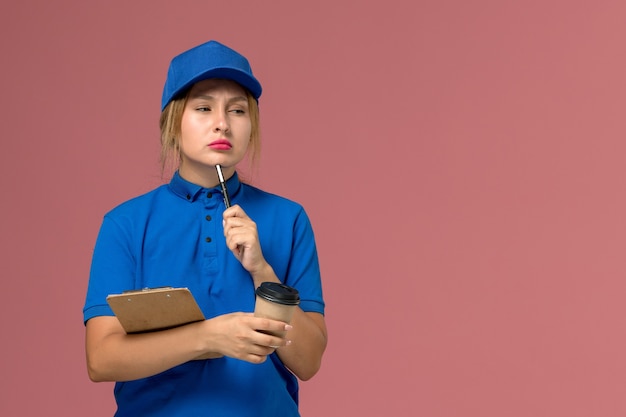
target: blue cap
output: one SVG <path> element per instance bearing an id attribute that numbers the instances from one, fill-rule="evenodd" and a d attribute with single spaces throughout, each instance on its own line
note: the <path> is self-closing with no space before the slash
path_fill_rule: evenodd
<path id="1" fill-rule="evenodd" d="M 162 112 L 171 101 L 198 81 L 211 78 L 219 78 L 231 80 L 236 82 L 248 90 L 257 101 L 262 93 L 262 87 L 258 80 L 254 77 L 248 60 L 236 51 L 218 42 L 212 40 L 180 54 L 172 59 L 163 91 L 161 108 Z"/>

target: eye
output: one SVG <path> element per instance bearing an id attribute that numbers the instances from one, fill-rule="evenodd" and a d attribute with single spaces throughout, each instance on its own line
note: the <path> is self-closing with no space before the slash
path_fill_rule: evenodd
<path id="1" fill-rule="evenodd" d="M 247 110 L 248 110 L 246 106 L 242 106 L 242 105 L 237 104 L 235 105 L 229 106 L 228 111 L 229 112 L 236 115 L 243 115 L 247 114 Z"/>
<path id="2" fill-rule="evenodd" d="M 197 109 L 196 110 L 200 112 L 207 112 L 211 110 L 210 107 L 206 106 L 199 106 L 195 108 Z"/>

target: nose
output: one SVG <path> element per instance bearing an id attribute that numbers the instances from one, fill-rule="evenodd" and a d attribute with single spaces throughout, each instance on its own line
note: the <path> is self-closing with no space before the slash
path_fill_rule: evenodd
<path id="1" fill-rule="evenodd" d="M 227 132 L 229 129 L 229 124 L 227 112 L 224 110 L 223 110 L 216 112 L 215 128 L 214 129 L 217 133 L 217 131 L 222 132 Z"/>

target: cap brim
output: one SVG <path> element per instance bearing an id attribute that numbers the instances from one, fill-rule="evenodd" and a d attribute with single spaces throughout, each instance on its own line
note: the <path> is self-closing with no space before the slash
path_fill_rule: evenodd
<path id="1" fill-rule="evenodd" d="M 162 101 L 162 110 L 174 99 L 179 97 L 185 93 L 196 83 L 203 80 L 215 78 L 231 80 L 239 84 L 248 90 L 257 101 L 262 93 L 262 88 L 259 82 L 248 74 L 236 68 L 223 67 L 221 68 L 214 68 L 197 74 L 186 83 L 181 86 L 175 91 L 170 92 L 167 98 Z"/>

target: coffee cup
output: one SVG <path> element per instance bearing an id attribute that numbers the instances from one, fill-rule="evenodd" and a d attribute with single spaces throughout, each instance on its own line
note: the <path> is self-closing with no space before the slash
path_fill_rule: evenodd
<path id="1" fill-rule="evenodd" d="M 290 323 L 292 317 L 295 309 L 298 305 L 300 301 L 299 293 L 296 289 L 280 283 L 270 282 L 264 282 L 255 290 L 256 298 L 254 314 L 257 317 L 261 317 Z M 280 332 L 266 332 L 275 336 L 284 337 L 286 332 L 282 331 Z"/>

